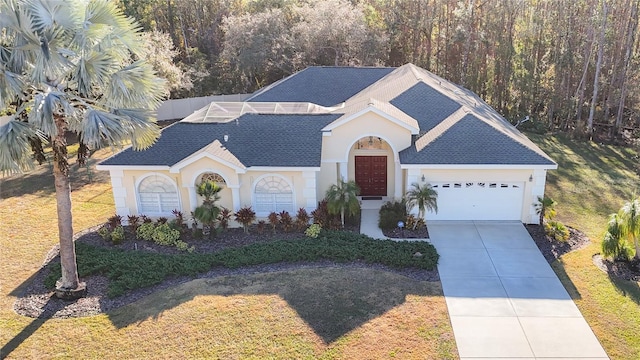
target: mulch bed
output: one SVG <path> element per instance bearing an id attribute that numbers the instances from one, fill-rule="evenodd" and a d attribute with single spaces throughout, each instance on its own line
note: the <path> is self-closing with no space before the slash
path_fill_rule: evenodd
<path id="1" fill-rule="evenodd" d="M 640 261 L 634 259 L 628 262 L 624 261 L 612 261 L 603 257 L 601 254 L 595 254 L 592 258 L 594 263 L 598 268 L 612 277 L 619 279 L 638 282 L 640 279 Z"/>
<path id="2" fill-rule="evenodd" d="M 398 228 L 382 230 L 383 234 L 387 237 L 395 239 L 429 239 L 429 234 L 427 226 L 419 227 L 415 229 L 409 228 L 404 228 L 402 229 Z"/>
<path id="3" fill-rule="evenodd" d="M 534 240 L 547 261 L 551 263 L 565 254 L 571 251 L 580 249 L 588 245 L 590 242 L 589 238 L 579 230 L 569 227 L 570 237 L 566 242 L 559 242 L 546 235 L 542 226 L 538 225 L 525 225 L 528 231 Z M 612 261 L 603 257 L 600 253 L 593 255 L 592 259 L 595 265 L 602 271 L 614 278 L 632 281 L 640 281 L 640 261 L 634 260 L 629 262 L 619 261 Z"/>
<path id="4" fill-rule="evenodd" d="M 590 244 L 590 239 L 580 230 L 569 227 L 570 237 L 566 242 L 558 241 L 546 235 L 542 225 L 529 225 L 525 226 L 531 236 L 545 258 L 550 263 L 551 263 L 566 253 L 583 248 Z"/>
<path id="5" fill-rule="evenodd" d="M 86 297 L 73 301 L 67 301 L 56 298 L 51 290 L 44 287 L 44 280 L 52 266 L 59 266 L 59 249 L 56 245 L 45 257 L 41 269 L 25 283 L 14 305 L 14 310 L 19 314 L 34 318 L 66 318 L 98 315 L 134 302 L 154 292 L 193 280 L 193 277 L 177 277 L 166 280 L 162 283 L 154 286 L 130 291 L 121 296 L 111 299 L 106 296 L 108 280 L 105 276 L 91 276 L 79 279 L 87 284 L 88 293 Z M 215 268 L 194 278 L 210 278 L 214 277 L 284 271 L 305 268 L 340 267 L 377 269 L 396 273 L 420 281 L 440 281 L 437 270 L 428 271 L 419 269 L 394 269 L 382 265 L 357 262 L 351 263 L 338 263 L 330 261 L 285 263 L 253 266 L 236 269 Z M 195 247 L 197 253 L 213 253 L 229 247 L 235 247 L 284 239 L 292 240 L 304 238 L 304 234 L 298 231 L 286 233 L 278 231 L 274 234 L 270 228 L 266 229 L 263 234 L 258 234 L 254 227 L 249 234 L 245 234 L 242 229 L 229 229 L 212 239 L 195 239 L 186 232 L 182 239 Z M 76 233 L 76 241 L 96 246 L 118 248 L 128 251 L 142 251 L 166 254 L 182 253 L 173 247 L 160 246 L 154 243 L 140 240 L 127 240 L 122 244 L 115 246 L 101 238 L 97 233 L 98 226 Z M 359 232 L 359 225 L 346 226 L 345 231 Z M 127 231 L 127 239 L 133 239 L 132 235 Z"/>

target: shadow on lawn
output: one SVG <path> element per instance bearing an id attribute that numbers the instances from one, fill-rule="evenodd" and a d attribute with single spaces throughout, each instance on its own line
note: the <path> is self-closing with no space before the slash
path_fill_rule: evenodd
<path id="1" fill-rule="evenodd" d="M 640 287 L 638 282 L 620 279 L 616 277 L 609 273 L 608 272 L 608 276 L 610 280 L 614 285 L 622 296 L 628 297 L 636 303 L 640 305 Z"/>
<path id="2" fill-rule="evenodd" d="M 13 197 L 18 197 L 27 194 L 37 193 L 44 197 L 49 197 L 55 193 L 55 188 L 51 165 L 44 164 L 38 166 L 33 170 L 29 172 L 0 178 L 2 185 L 0 188 L 0 198 L 5 199 Z M 109 182 L 109 174 L 105 171 L 96 171 L 95 166 L 96 162 L 102 159 L 88 159 L 89 168 L 85 167 L 79 168 L 72 164 L 70 174 L 71 178 L 71 190 L 76 191 L 89 184 L 99 182 Z"/>
<path id="3" fill-rule="evenodd" d="M 277 295 L 287 303 L 327 345 L 372 319 L 382 315 L 393 308 L 405 302 L 407 295 L 430 296 L 442 296 L 442 290 L 438 284 L 413 280 L 403 276 L 380 270 L 358 268 L 330 267 L 328 268 L 304 268 L 295 270 L 247 275 L 237 275 L 211 279 L 197 279 L 170 289 L 158 292 L 130 305 L 117 309 L 110 314 L 109 318 L 116 327 L 121 328 L 150 319 L 158 319 L 164 311 L 190 301 L 196 297 L 208 296 L 214 298 L 210 303 L 212 312 L 225 313 L 224 301 L 216 301 L 214 297 Z M 247 317 L 252 317 L 251 306 L 247 306 Z M 234 305 L 234 310 L 243 305 Z"/>
<path id="4" fill-rule="evenodd" d="M 568 293 L 572 300 L 576 300 L 581 299 L 581 295 L 577 288 L 572 281 L 566 272 L 562 259 L 559 259 L 551 264 L 552 268 L 558 277 Z"/>

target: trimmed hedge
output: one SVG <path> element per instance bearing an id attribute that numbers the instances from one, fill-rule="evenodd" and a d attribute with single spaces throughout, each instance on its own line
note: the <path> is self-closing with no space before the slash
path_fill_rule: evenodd
<path id="1" fill-rule="evenodd" d="M 120 249 L 101 248 L 81 243 L 76 243 L 78 270 L 81 277 L 97 274 L 103 275 L 109 278 L 108 297 L 116 297 L 129 290 L 155 285 L 172 276 L 193 276 L 218 266 L 233 268 L 253 265 L 286 262 L 329 260 L 340 262 L 362 261 L 368 263 L 376 263 L 397 268 L 407 267 L 431 270 L 436 267 L 439 256 L 433 246 L 426 242 L 398 242 L 390 240 L 375 240 L 363 235 L 337 231 L 323 231 L 317 239 L 307 238 L 296 240 L 281 240 L 265 243 L 258 243 L 236 248 L 228 248 L 216 253 L 204 254 L 182 254 L 172 255 L 125 251 Z M 45 281 L 45 285 L 52 289 L 61 275 L 59 266 L 54 266 Z M 417 252 L 423 256 L 413 256 Z"/>

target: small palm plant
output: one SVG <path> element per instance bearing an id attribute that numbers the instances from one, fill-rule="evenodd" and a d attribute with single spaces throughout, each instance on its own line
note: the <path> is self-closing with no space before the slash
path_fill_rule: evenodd
<path id="1" fill-rule="evenodd" d="M 424 219 L 425 217 L 426 210 L 434 211 L 437 213 L 438 209 L 437 204 L 437 193 L 430 184 L 421 185 L 417 183 L 413 183 L 411 189 L 407 192 L 406 197 L 407 205 L 409 209 L 416 207 L 418 208 L 418 219 Z M 417 220 L 414 224 L 414 230 L 418 223 Z"/>
<path id="2" fill-rule="evenodd" d="M 328 210 L 330 214 L 335 215 L 340 214 L 341 224 L 343 228 L 345 224 L 345 214 L 353 216 L 357 214 L 360 209 L 360 205 L 357 197 L 361 191 L 355 181 L 344 182 L 341 178 L 337 184 L 332 185 L 327 191 L 325 196 L 327 201 Z"/>
<path id="3" fill-rule="evenodd" d="M 625 236 L 632 240 L 635 248 L 635 259 L 640 261 L 640 245 L 639 241 L 640 235 L 640 197 L 629 201 L 623 205 L 619 212 L 619 216 L 622 222 L 622 236 Z"/>
<path id="4" fill-rule="evenodd" d="M 220 207 L 215 203 L 221 199 L 219 193 L 222 189 L 213 181 L 208 181 L 201 182 L 196 189 L 197 195 L 204 197 L 203 204 L 195 208 L 194 214 L 194 218 L 199 221 L 205 226 L 209 228 L 210 233 L 210 237 L 212 237 L 215 231 L 214 226 L 220 212 Z"/>
<path id="5" fill-rule="evenodd" d="M 545 220 L 551 220 L 555 217 L 556 213 L 555 207 L 557 203 L 551 198 L 546 196 L 544 197 L 538 196 L 537 201 L 539 202 L 535 205 L 536 209 L 536 213 L 540 216 L 539 221 L 540 225 L 544 224 Z"/>
<path id="6" fill-rule="evenodd" d="M 615 260 L 629 261 L 631 250 L 626 240 L 623 235 L 624 229 L 623 219 L 616 213 L 610 215 L 610 216 L 606 232 L 601 245 L 602 252 L 604 256 L 612 257 Z"/>

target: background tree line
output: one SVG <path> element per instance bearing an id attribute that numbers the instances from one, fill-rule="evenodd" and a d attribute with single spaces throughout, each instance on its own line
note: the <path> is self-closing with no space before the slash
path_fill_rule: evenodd
<path id="1" fill-rule="evenodd" d="M 569 132 L 583 137 L 639 134 L 640 121 L 639 70 L 638 8 L 640 0 L 295 0 L 119 0 L 125 13 L 139 20 L 161 50 L 149 53 L 173 57 L 174 63 L 181 71 L 167 72 L 174 75 L 172 98 L 223 93 L 250 92 L 310 65 L 344 65 L 397 66 L 411 62 L 474 91 L 513 122 L 528 116 L 535 120 L 522 125 Z"/>

